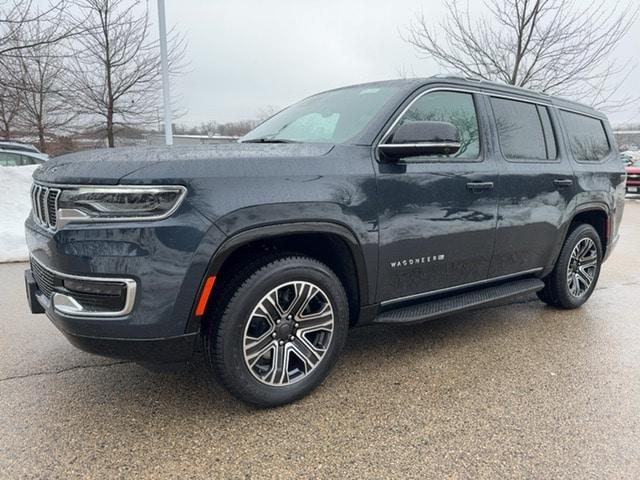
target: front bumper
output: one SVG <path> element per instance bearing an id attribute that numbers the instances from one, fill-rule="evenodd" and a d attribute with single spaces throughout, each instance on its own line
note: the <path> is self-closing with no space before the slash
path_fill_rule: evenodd
<path id="1" fill-rule="evenodd" d="M 103 225 L 72 225 L 53 233 L 39 226 L 30 218 L 25 223 L 27 243 L 33 260 L 39 265 L 63 278 L 84 279 L 92 286 L 103 284 L 109 286 L 123 282 L 135 287 L 127 289 L 128 295 L 121 304 L 107 308 L 100 304 L 96 307 L 91 301 L 88 309 L 83 298 L 79 306 L 60 298 L 63 302 L 56 302 L 56 294 L 77 295 L 65 291 L 55 278 L 51 287 L 40 287 L 30 270 L 26 271 L 27 296 L 33 313 L 45 313 L 57 328 L 75 345 L 84 350 L 105 356 L 153 362 L 179 361 L 191 357 L 199 331 L 199 324 L 192 319 L 195 299 L 213 251 L 224 240 L 224 235 L 194 209 L 161 221 Z"/>
<path id="2" fill-rule="evenodd" d="M 194 352 L 198 336 L 198 332 L 167 338 L 152 338 L 140 339 L 93 337 L 74 334 L 61 329 L 61 331 L 71 344 L 84 351 L 95 354 L 113 358 L 135 360 L 153 363 L 164 363 L 188 360 Z M 31 310 L 33 314 L 48 313 L 51 319 L 55 320 L 55 314 L 58 310 L 52 301 L 48 300 L 46 296 L 39 288 L 31 269 L 25 271 L 25 282 L 27 298 Z"/>

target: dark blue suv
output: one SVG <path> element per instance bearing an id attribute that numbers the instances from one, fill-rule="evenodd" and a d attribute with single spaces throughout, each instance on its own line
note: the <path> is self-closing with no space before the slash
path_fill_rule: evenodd
<path id="1" fill-rule="evenodd" d="M 32 264 L 25 274 L 31 311 L 46 314 L 73 344 L 92 353 L 147 362 L 188 360 L 199 345 L 229 390 L 243 400 L 266 407 L 286 403 L 305 395 L 326 377 L 344 344 L 349 327 L 373 323 L 414 323 L 533 292 L 548 304 L 561 308 L 579 308 L 593 293 L 602 263 L 615 244 L 623 211 L 626 178 L 606 116 L 588 107 L 524 90 L 485 82 L 448 77 L 371 83 L 334 90 L 307 98 L 273 116 L 235 144 L 181 148 L 129 148 L 75 153 L 50 161 L 35 172 L 32 193 L 33 211 L 25 226 Z"/>

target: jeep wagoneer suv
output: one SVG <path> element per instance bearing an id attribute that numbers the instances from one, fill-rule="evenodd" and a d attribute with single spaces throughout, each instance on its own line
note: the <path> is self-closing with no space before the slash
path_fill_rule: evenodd
<path id="1" fill-rule="evenodd" d="M 373 83 L 332 90 L 308 98 L 276 114 L 233 145 L 113 149 L 77 153 L 57 158 L 36 169 L 32 191 L 33 212 L 25 224 L 32 265 L 25 275 L 31 311 L 45 314 L 75 346 L 99 354 L 153 363 L 189 359 L 198 345 L 227 388 L 241 399 L 262 406 L 284 404 L 307 394 L 326 377 L 344 344 L 349 327 L 374 323 L 409 324 L 535 292 L 546 304 L 565 309 L 580 307 L 593 293 L 602 264 L 615 246 L 623 210 L 625 175 L 607 118 L 589 107 L 521 89 L 449 76 Z"/>

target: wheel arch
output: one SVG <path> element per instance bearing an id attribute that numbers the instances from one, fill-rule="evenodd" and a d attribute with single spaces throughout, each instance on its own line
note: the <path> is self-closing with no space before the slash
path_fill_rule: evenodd
<path id="1" fill-rule="evenodd" d="M 588 224 L 594 227 L 600 238 L 603 251 L 603 258 L 605 257 L 611 233 L 611 213 L 609 208 L 605 203 L 593 202 L 594 203 L 583 204 L 572 213 L 565 225 L 562 241 L 557 247 L 553 257 L 553 263 L 546 268 L 543 276 L 551 272 L 556 263 L 563 245 L 565 244 L 566 240 L 573 230 L 576 225 L 583 223 Z"/>
<path id="2" fill-rule="evenodd" d="M 576 225 L 584 223 L 593 226 L 600 238 L 604 257 L 610 240 L 611 232 L 611 214 L 607 204 L 594 203 L 588 204 L 576 210 L 573 215 L 565 233 L 565 241 L 568 236 Z"/>
<path id="3" fill-rule="evenodd" d="M 250 228 L 231 235 L 220 245 L 212 256 L 199 288 L 197 298 L 201 296 L 208 278 L 216 276 L 215 285 L 207 303 L 212 304 L 222 289 L 221 285 L 231 272 L 244 261 L 272 251 L 304 254 L 324 262 L 333 270 L 342 282 L 348 294 L 350 313 L 350 324 L 354 325 L 358 321 L 361 306 L 367 303 L 369 297 L 368 274 L 361 246 L 353 232 L 346 226 L 331 222 L 304 222 L 284 223 Z M 187 331 L 196 331 L 200 326 L 200 317 L 196 317 L 193 308 L 187 327 Z M 201 317 L 205 319 L 209 316 L 205 314 Z"/>

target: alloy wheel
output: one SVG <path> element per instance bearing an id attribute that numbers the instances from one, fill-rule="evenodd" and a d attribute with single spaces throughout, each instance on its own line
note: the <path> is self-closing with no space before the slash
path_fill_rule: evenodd
<path id="1" fill-rule="evenodd" d="M 255 378 L 265 384 L 273 386 L 283 386 L 297 382 L 309 375 L 321 362 L 330 345 L 334 328 L 334 310 L 326 293 L 316 285 L 305 281 L 292 281 L 280 285 L 270 291 L 257 303 L 247 321 L 243 339 L 243 349 L 245 364 Z"/>
<path id="2" fill-rule="evenodd" d="M 588 292 L 595 278 L 598 265 L 598 251 L 595 243 L 591 238 L 585 237 L 580 240 L 575 246 L 572 251 L 567 271 L 567 285 L 570 293 L 575 297 L 580 297 Z"/>

